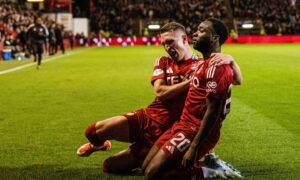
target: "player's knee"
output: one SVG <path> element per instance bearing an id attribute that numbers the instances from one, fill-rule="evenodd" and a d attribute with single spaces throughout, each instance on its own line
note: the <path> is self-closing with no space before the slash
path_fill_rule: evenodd
<path id="1" fill-rule="evenodd" d="M 143 173 L 144 174 L 145 174 L 147 167 L 149 163 L 145 163 L 145 161 L 144 161 L 141 168 Z"/>
<path id="2" fill-rule="evenodd" d="M 154 178 L 151 177 L 153 177 L 152 173 L 153 174 L 152 170 L 148 169 L 146 169 L 144 173 L 144 176 L 146 180 L 150 180 Z"/>
<path id="3" fill-rule="evenodd" d="M 102 171 L 105 173 L 111 173 L 112 172 L 110 164 L 110 158 L 106 159 L 103 163 L 102 167 Z"/>
<path id="4" fill-rule="evenodd" d="M 143 163 L 141 169 L 142 169 L 142 173 L 145 174 L 146 167 Z"/>
<path id="5" fill-rule="evenodd" d="M 123 169 L 128 167 L 125 167 L 120 166 L 118 158 L 115 158 L 117 157 L 113 155 L 109 157 L 103 162 L 102 169 L 102 171 L 105 173 L 119 173 L 128 172 Z"/>

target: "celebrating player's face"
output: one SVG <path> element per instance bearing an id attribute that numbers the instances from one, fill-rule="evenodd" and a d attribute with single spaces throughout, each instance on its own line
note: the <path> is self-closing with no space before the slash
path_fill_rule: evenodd
<path id="1" fill-rule="evenodd" d="M 213 32 L 212 23 L 209 21 L 205 21 L 199 24 L 197 31 L 193 34 L 193 36 L 192 41 L 191 41 L 193 45 L 194 49 L 195 49 L 201 52 L 205 52 L 210 48 L 212 44 Z"/>
<path id="2" fill-rule="evenodd" d="M 167 53 L 175 60 L 182 60 L 184 57 L 184 48 L 186 41 L 185 37 L 187 36 L 181 31 L 173 31 L 171 32 L 166 32 L 161 34 L 161 43 L 164 47 Z"/>

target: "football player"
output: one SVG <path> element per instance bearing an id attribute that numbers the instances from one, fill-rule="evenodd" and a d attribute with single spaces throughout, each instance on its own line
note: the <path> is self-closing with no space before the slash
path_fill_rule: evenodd
<path id="1" fill-rule="evenodd" d="M 185 29 L 180 23 L 171 22 L 162 27 L 160 31 L 161 43 L 166 51 L 169 55 L 168 57 L 162 56 L 155 61 L 151 82 L 154 88 L 155 99 L 148 107 L 141 109 L 119 116 L 114 117 L 93 123 L 85 130 L 85 135 L 90 142 L 80 147 L 77 151 L 78 156 L 88 156 L 92 153 L 99 150 L 106 150 L 110 148 L 110 142 L 106 140 L 112 139 L 124 142 L 129 142 L 133 144 L 130 147 L 106 159 L 103 164 L 103 171 L 116 173 L 129 172 L 134 169 L 140 167 L 145 157 L 156 140 L 179 119 L 183 108 L 190 81 L 190 75 L 198 67 L 199 57 L 193 53 L 189 45 Z M 219 54 L 213 57 L 217 63 L 231 64 L 235 72 L 237 85 L 241 82 L 241 75 L 238 66 L 233 60 L 231 56 Z"/>
<path id="2" fill-rule="evenodd" d="M 227 40 L 228 34 L 226 26 L 222 21 L 211 18 L 202 22 L 199 26 L 197 31 L 193 35 L 192 42 L 195 49 L 202 53 L 203 57 L 193 74 L 182 115 L 179 122 L 177 122 L 158 139 L 148 154 L 143 164 L 144 173 L 146 179 L 169 179 L 173 177 L 185 179 L 203 179 L 207 173 L 207 169 L 200 166 L 198 160 L 215 147 L 220 137 L 220 129 L 224 120 L 230 109 L 231 85 L 234 84 L 234 77 L 231 66 L 227 64 L 223 65 L 211 65 L 212 57 L 212 52 L 221 52 L 221 45 Z M 229 174 L 225 174 L 227 169 L 222 169 L 220 177 L 241 177 L 239 172 L 234 172 L 234 170 L 230 170 Z"/>

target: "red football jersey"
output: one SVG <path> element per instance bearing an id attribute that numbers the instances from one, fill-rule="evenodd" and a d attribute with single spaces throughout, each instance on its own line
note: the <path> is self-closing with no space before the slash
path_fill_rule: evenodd
<path id="1" fill-rule="evenodd" d="M 171 85 L 179 83 L 192 74 L 197 67 L 198 62 L 199 58 L 195 53 L 190 59 L 183 61 L 178 61 L 173 60 L 169 57 L 161 57 L 157 59 L 153 70 L 153 74 L 151 80 L 152 85 L 156 79 L 164 79 L 167 85 Z M 167 127 L 171 127 L 175 121 L 178 121 L 181 115 L 188 90 L 187 89 L 185 93 L 184 91 L 181 95 L 175 97 L 168 100 L 162 101 L 156 98 L 145 110 L 146 114 L 148 116 L 162 125 Z"/>
<path id="2" fill-rule="evenodd" d="M 231 85 L 233 81 L 233 74 L 230 65 L 214 66 L 209 66 L 210 59 L 204 61 L 194 72 L 193 77 L 185 103 L 185 106 L 180 120 L 185 122 L 189 124 L 190 123 L 200 125 L 201 122 L 205 114 L 207 108 L 206 103 L 206 97 L 212 97 L 224 100 L 224 102 L 222 106 L 224 110 L 218 121 L 221 123 L 229 112 L 230 108 Z"/>

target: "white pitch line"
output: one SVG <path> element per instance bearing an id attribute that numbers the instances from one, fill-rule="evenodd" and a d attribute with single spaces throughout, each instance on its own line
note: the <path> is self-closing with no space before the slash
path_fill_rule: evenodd
<path id="1" fill-rule="evenodd" d="M 0 71 L 0 75 L 6 74 L 12 72 L 23 69 L 27 67 L 29 67 L 37 64 L 34 62 L 32 63 L 31 63 L 20 66 L 6 70 L 2 71 Z M 83 51 L 84 50 L 79 50 L 81 51 L 77 51 L 72 53 L 67 53 L 63 55 L 53 57 L 43 60 L 42 59 L 42 63 L 46 63 L 51 61 L 59 59 L 63 57 L 70 56 L 76 54 L 77 54 Z"/>

